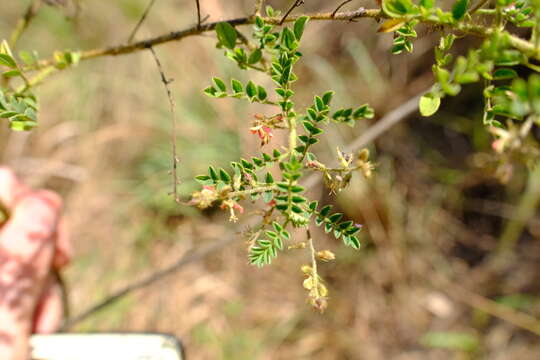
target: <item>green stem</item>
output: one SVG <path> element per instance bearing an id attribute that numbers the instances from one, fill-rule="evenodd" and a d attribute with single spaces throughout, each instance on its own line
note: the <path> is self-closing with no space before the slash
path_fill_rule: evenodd
<path id="1" fill-rule="evenodd" d="M 259 193 L 270 191 L 273 191 L 278 189 L 276 185 L 272 185 L 270 186 L 266 186 L 254 188 L 253 189 L 234 191 L 236 192 L 231 192 L 227 194 L 228 198 L 238 197 L 243 196 Z"/>
<path id="2" fill-rule="evenodd" d="M 14 48 L 19 39 L 37 13 L 40 6 L 41 0 L 32 0 L 28 6 L 24 14 L 18 21 L 10 37 L 10 46 Z"/>
<path id="3" fill-rule="evenodd" d="M 21 94 L 33 87 L 41 83 L 42 82 L 51 75 L 58 71 L 59 69 L 54 66 L 48 66 L 48 67 L 41 69 L 36 75 L 29 79 L 24 78 L 25 80 L 25 85 L 24 85 L 20 87 L 15 91 L 19 94 Z M 22 75 L 22 69 L 20 69 Z"/>

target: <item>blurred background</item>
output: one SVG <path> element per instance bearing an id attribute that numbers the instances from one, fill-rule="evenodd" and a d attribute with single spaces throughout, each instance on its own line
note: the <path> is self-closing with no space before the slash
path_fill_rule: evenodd
<path id="1" fill-rule="evenodd" d="M 173 333 L 184 342 L 189 359 L 540 359 L 540 219 L 535 211 L 540 189 L 525 167 L 492 153 L 491 137 L 483 126 L 481 87 L 465 87 L 458 97 L 445 99 L 440 112 L 428 119 L 415 114 L 383 134 L 369 147 L 377 167 L 372 180 L 354 179 L 349 189 L 335 197 L 319 185 L 310 195 L 322 203 L 333 203 L 350 218 L 363 225 L 361 250 L 356 252 L 320 232 L 313 233 L 319 247 L 334 250 L 338 261 L 321 265 L 320 272 L 330 288 L 329 308 L 322 316 L 307 305 L 300 266 L 309 261 L 306 253 L 290 251 L 269 267 L 260 270 L 247 264 L 246 244 L 239 235 L 237 241 L 149 287 L 128 296 L 76 326 L 75 331 L 133 331 Z M 169 265 L 187 253 L 245 229 L 245 224 L 229 224 L 225 212 L 213 209 L 204 212 L 174 203 L 171 195 L 170 117 L 167 99 L 153 59 L 147 51 L 85 61 L 77 67 L 55 74 L 36 90 L 40 100 L 39 127 L 26 135 L 1 128 L 0 157 L 31 185 L 56 190 L 62 195 L 76 257 L 65 272 L 72 314 L 76 314 L 121 287 Z M 305 55 L 296 68 L 301 80 L 295 84 L 299 109 L 309 105 L 313 96 L 333 88 L 337 106 L 353 106 L 368 102 L 377 110 L 375 120 L 362 122 L 353 130 L 329 126 L 325 142 L 316 146 L 316 154 L 331 163 L 337 145 L 343 148 L 384 115 L 432 84 L 433 47 L 438 39 L 431 29 L 421 28 L 412 54 L 391 55 L 392 34 L 376 34 L 378 24 L 370 18 L 348 23 L 310 22 L 301 49 Z M 269 84 L 263 74 L 242 72 L 216 48 L 214 35 L 209 33 L 156 47 L 167 76 L 175 79 L 171 86 L 178 110 L 178 143 L 180 190 L 185 200 L 197 187 L 192 177 L 205 172 L 208 165 L 227 168 L 229 162 L 258 153 L 258 140 L 248 131 L 254 116 L 261 108 L 233 99 L 209 99 L 201 93 L 214 76 Z M 80 9 L 68 1 L 66 7 L 43 6 L 15 50 L 37 49 L 42 57 L 50 57 L 54 50 L 89 49 L 124 43 L 149 2 L 145 0 L 79 0 Z M 192 0 L 158 0 L 136 38 L 142 39 L 195 25 L 197 8 Z M 253 0 L 201 0 L 202 11 L 213 22 L 248 15 L 253 11 Z M 3 1 L 0 16 L 0 33 L 7 38 L 29 1 Z M 332 11 L 340 2 L 312 0 L 294 12 Z M 376 6 L 375 1 L 352 1 L 344 10 Z M 457 43 L 456 53 L 462 53 L 478 39 L 464 38 Z M 267 1 L 277 9 L 287 10 L 290 1 Z M 249 35 L 250 26 L 239 28 Z"/>

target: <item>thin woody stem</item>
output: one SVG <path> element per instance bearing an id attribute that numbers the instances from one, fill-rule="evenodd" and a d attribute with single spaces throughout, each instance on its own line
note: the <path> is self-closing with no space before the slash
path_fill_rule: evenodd
<path id="1" fill-rule="evenodd" d="M 279 25 L 281 25 L 286 21 L 288 17 L 295 8 L 301 6 L 303 3 L 304 5 L 304 0 L 295 0 L 295 1 L 291 7 L 289 8 L 285 14 L 281 19 L 279 23 Z"/>
<path id="2" fill-rule="evenodd" d="M 343 6 L 352 1 L 353 0 L 347 0 L 343 1 L 332 13 L 332 16 L 336 16 L 335 15 Z"/>
<path id="3" fill-rule="evenodd" d="M 128 39 L 127 44 L 132 43 L 138 31 L 147 17 L 156 1 L 157 0 L 151 0 L 148 5 L 138 22 L 132 31 Z"/>
<path id="4" fill-rule="evenodd" d="M 178 204 L 180 201 L 178 193 L 178 180 L 177 167 L 178 163 L 176 139 L 177 128 L 176 123 L 176 107 L 170 86 L 172 80 L 167 78 L 164 72 L 161 62 L 158 57 L 154 49 L 151 46 L 149 49 L 154 59 L 160 75 L 161 80 L 165 88 L 167 95 L 169 103 L 171 115 L 171 123 L 172 131 L 171 135 L 172 157 L 172 161 L 173 193 L 174 199 Z"/>
<path id="5" fill-rule="evenodd" d="M 107 56 L 115 56 L 137 52 L 162 44 L 174 41 L 178 41 L 191 36 L 199 35 L 206 32 L 213 31 L 217 25 L 223 21 L 219 21 L 191 27 L 183 30 L 177 31 L 129 44 L 125 43 L 120 45 L 103 48 L 88 50 L 81 52 L 81 61 Z M 389 18 L 379 9 L 367 9 L 361 8 L 355 11 L 339 12 L 333 15 L 331 12 L 319 13 L 315 13 L 290 16 L 285 19 L 285 22 L 292 22 L 303 16 L 308 16 L 313 21 L 348 21 L 359 18 L 369 18 L 378 19 Z M 536 49 L 532 43 L 516 36 L 507 33 L 509 42 L 513 47 L 534 59 L 540 60 L 540 49 Z M 488 37 L 496 30 L 479 25 L 462 24 L 455 29 L 468 34 L 483 37 Z M 234 26 L 253 24 L 255 20 L 254 16 L 228 20 L 227 22 Z M 23 70 L 38 70 L 48 66 L 55 65 L 55 59 L 47 59 L 39 62 L 37 66 L 26 68 Z M 264 17 L 264 21 L 271 24 L 279 24 L 282 19 L 275 17 Z M 436 25 L 443 25 L 436 22 L 431 22 L 425 21 L 425 23 Z"/>

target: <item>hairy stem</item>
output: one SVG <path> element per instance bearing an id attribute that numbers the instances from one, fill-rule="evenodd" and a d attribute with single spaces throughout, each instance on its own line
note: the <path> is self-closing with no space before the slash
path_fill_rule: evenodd
<path id="1" fill-rule="evenodd" d="M 14 47 L 20 37 L 27 28 L 37 13 L 41 4 L 41 0 L 32 0 L 28 6 L 24 14 L 18 22 L 10 37 L 10 43 L 11 47 Z"/>
<path id="2" fill-rule="evenodd" d="M 132 43 L 125 43 L 120 45 L 103 48 L 92 49 L 81 52 L 81 61 L 107 56 L 115 56 L 137 52 L 159 45 L 174 41 L 179 41 L 185 38 L 197 35 L 214 30 L 219 21 L 195 26 L 179 31 L 175 31 L 155 37 Z M 348 21 L 359 18 L 367 18 L 380 19 L 388 17 L 379 9 L 367 9 L 361 8 L 357 10 L 346 12 L 339 12 L 334 15 L 330 12 L 305 14 L 296 16 L 291 15 L 284 20 L 287 22 L 292 22 L 296 20 L 301 16 L 309 16 L 312 21 Z M 513 35 L 509 34 L 508 38 L 511 45 L 513 47 L 534 59 L 540 60 L 540 49 L 535 48 L 534 44 L 528 41 Z M 468 24 L 460 24 L 455 29 L 465 33 L 481 37 L 488 37 L 496 30 L 494 29 L 480 25 Z M 255 19 L 254 16 L 239 18 L 227 20 L 231 25 L 236 26 L 253 24 Z M 37 66 L 25 68 L 24 70 L 36 70 L 56 64 L 54 59 L 47 59 L 39 62 Z M 282 19 L 275 17 L 265 17 L 263 21 L 273 24 L 279 24 Z M 446 24 L 430 21 L 424 21 L 424 23 L 441 26 Z"/>
<path id="3" fill-rule="evenodd" d="M 317 298 L 321 297 L 319 291 L 319 279 L 317 267 L 316 255 L 316 251 L 314 247 L 313 240 L 311 234 L 309 230 L 307 230 L 308 243 L 310 252 L 311 260 L 311 270 L 312 268 L 311 274 L 313 281 L 313 287 L 315 294 L 314 294 L 316 299 Z"/>

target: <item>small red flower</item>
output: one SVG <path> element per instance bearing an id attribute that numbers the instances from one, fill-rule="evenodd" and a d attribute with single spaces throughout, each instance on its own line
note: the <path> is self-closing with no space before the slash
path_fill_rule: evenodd
<path id="1" fill-rule="evenodd" d="M 263 125 L 258 125 L 250 128 L 251 133 L 256 134 L 257 134 L 260 139 L 261 139 L 261 146 L 268 144 L 273 136 L 272 130 L 270 127 Z"/>

